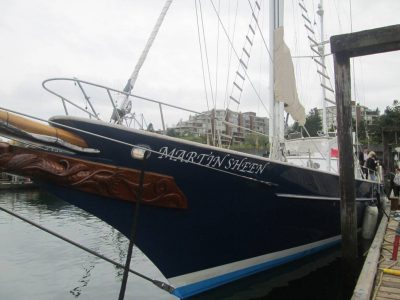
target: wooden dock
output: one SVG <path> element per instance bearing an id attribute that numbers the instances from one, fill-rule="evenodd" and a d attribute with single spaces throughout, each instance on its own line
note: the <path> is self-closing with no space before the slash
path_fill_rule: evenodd
<path id="1" fill-rule="evenodd" d="M 37 188 L 37 186 L 35 183 L 31 182 L 22 182 L 18 183 L 8 182 L 0 182 L 0 190 L 11 190 L 28 189 Z"/>
<path id="2" fill-rule="evenodd" d="M 387 300 L 400 299 L 400 252 L 399 250 L 397 260 L 392 260 L 395 236 L 396 236 L 396 230 L 399 226 L 399 219 L 395 220 L 394 215 L 394 211 L 390 212 L 390 208 L 388 206 L 386 211 L 389 216 L 389 221 L 386 216 L 383 216 L 375 237 L 370 249 L 357 283 L 352 299 L 355 300 L 368 300 L 372 299 L 381 300 Z M 395 275 L 389 273 L 399 273 Z"/>
<path id="3" fill-rule="evenodd" d="M 372 299 L 382 300 L 391 299 L 400 299 L 400 263 L 399 264 L 400 253 L 397 253 L 398 258 L 396 260 L 392 260 L 392 257 L 394 245 L 394 241 L 396 234 L 396 230 L 399 226 L 399 222 L 394 219 L 392 214 L 390 217 L 382 244 L 381 249 L 381 257 L 378 268 Z M 398 270 L 399 275 L 394 275 L 390 274 L 390 270 Z"/>

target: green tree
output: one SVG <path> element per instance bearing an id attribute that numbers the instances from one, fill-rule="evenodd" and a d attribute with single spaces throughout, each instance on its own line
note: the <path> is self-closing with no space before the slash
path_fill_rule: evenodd
<path id="1" fill-rule="evenodd" d="M 167 130 L 166 135 L 169 136 L 174 137 L 178 137 L 179 135 L 174 128 L 167 128 Z"/>
<path id="2" fill-rule="evenodd" d="M 305 127 L 310 135 L 311 136 L 318 136 L 317 132 L 322 130 L 322 122 L 321 118 L 318 113 L 318 109 L 316 108 L 312 108 L 306 118 Z"/>
<path id="3" fill-rule="evenodd" d="M 368 140 L 369 134 L 368 136 L 369 128 L 369 127 L 364 119 L 361 119 L 359 122 L 357 129 L 358 131 L 358 139 L 361 144 L 367 145 L 368 144 Z"/>
<path id="4" fill-rule="evenodd" d="M 306 117 L 306 121 L 304 126 L 307 130 L 311 137 L 312 136 L 318 136 L 318 131 L 322 131 L 322 122 L 321 118 L 318 113 L 318 109 L 316 108 L 312 108 Z M 288 133 L 301 132 L 302 132 L 301 127 L 298 122 L 296 122 L 288 129 Z"/>
<path id="5" fill-rule="evenodd" d="M 378 118 L 374 124 L 368 127 L 369 135 L 371 139 L 370 142 L 380 144 L 378 143 L 382 143 L 382 130 L 385 129 L 393 130 L 394 131 L 388 134 L 389 143 L 398 143 L 397 138 L 398 138 L 395 131 L 400 129 L 400 104 L 398 100 L 394 100 L 392 106 L 387 106 L 383 114 Z"/>
<path id="6" fill-rule="evenodd" d="M 297 121 L 293 123 L 293 125 L 288 128 L 288 134 L 290 133 L 301 132 L 301 128 L 298 122 Z"/>

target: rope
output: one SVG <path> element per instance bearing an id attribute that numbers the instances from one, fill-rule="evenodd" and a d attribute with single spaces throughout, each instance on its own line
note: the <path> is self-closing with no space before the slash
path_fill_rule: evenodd
<path id="1" fill-rule="evenodd" d="M 225 27 L 223 24 L 221 19 L 212 0 L 210 0 L 211 3 L 220 23 L 223 30 L 228 40 L 231 45 L 232 49 L 235 54 L 236 58 L 239 60 L 240 58 L 237 52 L 234 47 L 233 43 L 229 37 L 229 36 Z M 258 99 L 266 111 L 269 116 L 271 116 L 271 114 L 268 109 L 265 105 L 261 98 L 261 97 L 258 92 L 248 74 L 246 70 L 244 68 L 244 73 L 250 84 Z"/>
<path id="2" fill-rule="evenodd" d="M 255 22 L 260 33 L 261 39 L 262 37 L 263 45 L 265 46 L 266 50 L 272 64 L 272 56 L 265 40 L 264 36 L 257 20 Z M 254 10 L 250 2 L 250 0 L 248 0 L 248 3 L 250 7 L 253 14 L 255 14 L 254 11 Z"/>
<path id="3" fill-rule="evenodd" d="M 232 57 L 233 50 L 232 47 L 234 40 L 236 29 L 237 20 L 238 6 L 238 0 L 236 1 L 236 5 L 235 16 L 234 21 L 232 35 L 232 44 L 228 44 L 228 64 L 226 65 L 230 66 L 231 65 Z M 230 68 L 228 68 L 228 72 L 227 73 L 225 89 L 224 102 L 224 107 L 226 107 L 228 102 L 228 86 L 230 75 Z M 229 6 L 230 8 L 231 1 L 229 1 Z M 230 25 L 230 22 L 228 21 L 228 26 L 231 26 Z M 229 31 L 229 27 L 228 28 L 228 32 Z M 231 15 L 229 14 L 228 14 L 229 16 Z M 229 8 L 228 11 L 230 10 Z"/>
<path id="4" fill-rule="evenodd" d="M 0 210 L 13 216 L 33 226 L 54 236 L 91 254 L 100 258 L 110 263 L 119 268 L 125 268 L 125 266 L 108 258 L 107 257 L 92 250 L 63 236 L 32 221 L 20 215 L 5 208 L 0 206 Z M 152 279 L 148 277 L 129 268 L 129 272 L 148 281 L 152 283 L 158 287 L 170 293 L 175 289 L 168 284 L 157 280 Z"/>
<path id="5" fill-rule="evenodd" d="M 311 140 L 311 141 L 317 151 L 318 151 L 322 158 L 326 160 L 327 159 L 322 153 L 318 147 L 312 139 Z M 305 126 L 302 126 L 303 128 L 306 132 L 309 138 L 310 137 L 311 137 L 308 131 Z"/>
<path id="6" fill-rule="evenodd" d="M 215 80 L 215 97 L 214 95 L 215 100 L 215 104 L 214 109 L 216 109 L 216 104 L 218 93 L 218 75 L 219 57 L 219 43 L 220 29 L 220 25 L 218 22 L 217 29 L 217 42 L 216 61 Z M 220 12 L 220 6 L 221 2 L 222 1 L 218 0 L 218 12 Z"/>
<path id="7" fill-rule="evenodd" d="M 127 254 L 123 277 L 120 290 L 119 300 L 123 300 L 124 298 L 126 287 L 128 277 L 130 268 L 130 264 L 132 255 L 133 247 L 135 243 L 137 224 L 139 215 L 139 211 L 142 198 L 143 190 L 144 177 L 147 155 L 149 152 L 145 151 L 143 156 L 142 167 L 140 175 L 139 184 L 139 189 L 138 189 L 136 205 L 135 205 L 133 221 L 130 237 L 130 241 Z"/>
<path id="8" fill-rule="evenodd" d="M 124 90 L 125 92 L 130 93 L 134 86 L 140 70 L 155 39 L 162 24 L 166 14 L 173 0 L 166 0 L 163 8 L 159 16 L 147 42 L 141 54 L 133 72 L 130 77 L 126 86 Z M 120 108 L 124 109 L 127 105 L 129 100 L 129 96 L 126 96 L 121 104 Z"/>
<path id="9" fill-rule="evenodd" d="M 209 80 L 211 99 L 215 108 L 216 103 L 216 99 L 215 101 L 214 96 L 213 88 L 211 80 L 211 75 L 209 63 L 207 47 L 205 35 L 204 26 L 203 15 L 201 1 L 199 0 L 200 17 L 202 30 L 203 36 L 204 49 L 206 61 L 207 70 L 208 74 L 208 82 Z"/>

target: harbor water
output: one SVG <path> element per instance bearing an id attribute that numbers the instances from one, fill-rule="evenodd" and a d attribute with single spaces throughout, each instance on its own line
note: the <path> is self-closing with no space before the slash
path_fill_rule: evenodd
<path id="1" fill-rule="evenodd" d="M 0 299 L 41 299 L 118 299 L 123 271 L 109 263 L 32 226 L 0 210 Z M 193 297 L 194 299 L 350 299 L 352 290 L 343 288 L 339 256 L 341 248 L 337 247 L 280 268 L 262 273 L 227 285 L 204 294 Z M 124 264 L 129 241 L 120 233 L 102 221 L 78 208 L 37 189 L 19 191 L 0 191 L 0 206 L 12 211 L 89 248 L 119 263 Z M 124 299 L 178 299 L 172 295 L 158 288 L 151 283 L 130 273 Z M 163 276 L 139 250 L 135 248 L 131 264 L 132 269 L 154 279 L 165 281 Z"/>

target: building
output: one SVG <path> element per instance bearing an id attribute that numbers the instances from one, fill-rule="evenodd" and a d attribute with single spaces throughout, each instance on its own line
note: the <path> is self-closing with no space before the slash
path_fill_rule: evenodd
<path id="1" fill-rule="evenodd" d="M 378 117 L 379 117 L 380 113 L 379 109 L 372 110 L 365 106 L 362 106 L 358 104 L 356 105 L 355 101 L 352 101 L 352 118 L 357 121 L 358 125 L 363 120 L 365 120 L 366 124 L 369 125 L 373 124 Z M 336 106 L 331 106 L 326 107 L 327 123 L 327 127 L 329 131 L 332 128 L 337 128 L 337 115 Z M 318 113 L 321 119 L 323 114 L 322 109 L 318 109 Z"/>
<path id="2" fill-rule="evenodd" d="M 258 117 L 255 112 L 244 112 L 244 113 L 221 109 L 214 109 L 195 116 L 189 116 L 189 119 L 184 121 L 182 120 L 174 127 L 169 127 L 180 135 L 206 136 L 213 137 L 215 134 L 215 138 L 221 141 L 221 143 L 227 143 L 232 140 L 235 143 L 242 143 L 248 134 L 257 132 L 263 135 L 268 135 L 269 125 L 269 119 L 266 117 Z"/>

